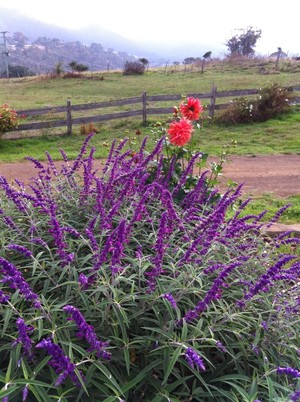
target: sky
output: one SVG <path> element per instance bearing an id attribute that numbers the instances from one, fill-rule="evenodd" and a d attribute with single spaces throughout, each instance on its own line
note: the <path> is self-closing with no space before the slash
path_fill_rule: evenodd
<path id="1" fill-rule="evenodd" d="M 18 10 L 27 16 L 62 27 L 75 29 L 87 27 L 91 25 L 100 26 L 122 35 L 127 38 L 142 43 L 151 43 L 164 44 L 169 43 L 173 46 L 185 44 L 206 43 L 209 51 L 211 46 L 219 52 L 218 56 L 227 52 L 226 41 L 235 35 L 241 33 L 251 27 L 262 31 L 261 38 L 257 41 L 256 52 L 261 55 L 268 55 L 281 47 L 284 52 L 291 56 L 300 54 L 300 47 L 298 30 L 299 18 L 299 0 L 288 0 L 284 3 L 271 0 L 214 0 L 210 1 L 196 0 L 104 0 L 86 0 L 82 1 L 56 0 L 0 0 L 0 7 Z"/>

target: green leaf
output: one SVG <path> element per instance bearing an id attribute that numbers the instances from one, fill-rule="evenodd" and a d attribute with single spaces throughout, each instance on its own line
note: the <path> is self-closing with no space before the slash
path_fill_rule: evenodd
<path id="1" fill-rule="evenodd" d="M 104 375 L 109 381 L 109 382 L 115 389 L 119 394 L 123 395 L 123 391 L 122 390 L 116 381 L 113 377 L 109 370 L 100 362 L 96 361 L 93 362 L 93 363 Z"/>
<path id="2" fill-rule="evenodd" d="M 3 390 L 0 390 L 0 398 L 2 398 L 9 395 L 15 391 L 16 389 L 16 388 L 13 384 L 11 385 L 5 390 L 1 389 Z"/>
<path id="3" fill-rule="evenodd" d="M 6 373 L 5 378 L 5 382 L 6 384 L 10 382 L 11 373 L 12 367 L 12 357 L 10 357 L 9 363 Z"/>
<path id="4" fill-rule="evenodd" d="M 169 376 L 173 369 L 176 362 L 177 362 L 178 358 L 182 351 L 182 347 L 181 346 L 177 348 L 176 348 L 170 360 L 169 361 L 167 369 L 165 373 L 164 378 L 162 384 L 163 385 L 165 385 L 169 377 Z"/>
<path id="5" fill-rule="evenodd" d="M 51 385 L 38 380 L 30 379 L 14 379 L 13 382 L 15 384 L 25 384 L 23 385 L 30 384 L 36 386 L 38 386 L 48 388 L 55 388 L 55 387 Z"/>
<path id="6" fill-rule="evenodd" d="M 2 331 L 2 336 L 4 336 L 6 334 L 7 330 L 12 314 L 12 312 L 11 308 L 6 308 L 5 310 L 4 317 L 4 321 Z"/>
<path id="7" fill-rule="evenodd" d="M 145 379 L 145 378 L 148 374 L 151 371 L 157 366 L 161 365 L 161 361 L 159 360 L 157 360 L 151 363 L 142 370 L 138 375 L 128 382 L 126 383 L 122 389 L 122 393 L 124 393 L 124 394 L 134 387 L 143 380 Z"/>
<path id="8" fill-rule="evenodd" d="M 33 385 L 29 384 L 28 387 L 29 389 L 34 395 L 37 400 L 37 402 L 52 402 L 52 400 L 47 394 L 46 390 L 43 388 L 38 388 L 40 387 L 35 388 Z M 48 388 L 48 385 L 47 386 Z"/>
<path id="9" fill-rule="evenodd" d="M 47 363 L 50 359 L 52 357 L 49 356 L 45 357 L 36 367 L 35 365 L 34 372 L 35 377 L 42 369 Z"/>

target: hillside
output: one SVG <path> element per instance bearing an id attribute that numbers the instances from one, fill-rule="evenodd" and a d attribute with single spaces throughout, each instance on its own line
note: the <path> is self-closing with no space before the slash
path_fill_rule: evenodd
<path id="1" fill-rule="evenodd" d="M 109 31 L 101 29 L 100 27 L 92 27 L 84 32 L 74 30 L 70 30 L 43 23 L 39 21 L 22 15 L 0 7 L 0 31 L 5 33 L 7 50 L 8 52 L 8 63 L 13 66 L 20 65 L 28 68 L 34 73 L 51 73 L 57 64 L 61 63 L 63 68 L 68 69 L 68 64 L 74 60 L 79 63 L 87 65 L 90 71 L 97 70 L 117 69 L 122 68 L 127 60 L 135 60 L 140 57 L 145 57 L 140 48 L 121 36 Z M 5 58 L 0 57 L 0 74 L 6 69 Z M 4 53 L 3 39 L 1 36 L 0 44 L 1 57 Z"/>
<path id="2" fill-rule="evenodd" d="M 50 40 L 57 39 L 62 43 L 80 43 L 86 48 L 78 49 L 73 57 L 78 57 L 78 50 L 82 50 L 85 56 L 84 60 L 78 59 L 77 62 L 88 64 L 90 69 L 95 68 L 106 69 L 109 62 L 113 68 L 119 68 L 123 67 L 125 61 L 133 57 L 141 58 L 143 57 L 148 59 L 152 67 L 162 66 L 166 63 L 182 62 L 187 57 L 199 57 L 208 50 L 207 45 L 200 41 L 194 44 L 179 44 L 177 43 L 167 44 L 160 42 L 151 43 L 151 37 L 147 43 L 141 42 L 137 31 L 136 40 L 131 40 L 110 30 L 104 29 L 101 25 L 101 19 L 98 24 L 79 29 L 69 29 L 49 24 L 44 23 L 36 19 L 25 16 L 21 13 L 4 8 L 0 6 L 0 32 L 7 31 L 7 37 L 9 38 L 13 36 L 15 32 L 21 32 L 26 38 L 26 44 L 29 45 L 35 42 L 39 38 L 46 38 Z M 37 51 L 28 50 L 24 53 L 18 53 L 10 54 L 9 62 L 15 65 L 20 63 L 23 57 L 23 62 L 36 72 L 48 72 L 53 69 L 53 65 L 60 61 L 59 56 L 67 64 L 73 56 L 65 57 L 66 53 L 70 51 L 70 47 L 67 47 L 65 52 L 60 48 L 57 56 L 57 49 L 50 49 L 48 54 L 41 53 Z M 114 56 L 102 52 L 97 57 L 94 53 L 89 57 L 89 46 L 93 43 L 102 46 L 103 50 L 113 50 Z M 220 53 L 218 44 L 211 46 L 209 50 L 213 51 L 214 56 Z M 0 72 L 5 68 L 5 61 L 3 57 L 0 57 Z M 3 53 L 3 40 L 0 36 L 0 52 Z"/>

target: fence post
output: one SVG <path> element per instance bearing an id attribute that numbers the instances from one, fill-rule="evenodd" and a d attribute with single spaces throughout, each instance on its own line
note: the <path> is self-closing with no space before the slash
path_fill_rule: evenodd
<path id="1" fill-rule="evenodd" d="M 67 101 L 66 114 L 67 132 L 68 135 L 71 135 L 72 133 L 72 122 L 71 105 L 71 100 L 68 99 Z"/>
<path id="2" fill-rule="evenodd" d="M 212 118 L 213 118 L 214 114 L 215 107 L 216 103 L 216 98 L 217 88 L 213 85 L 211 92 L 211 99 L 210 104 L 209 117 Z"/>
<path id="3" fill-rule="evenodd" d="M 145 126 L 147 122 L 147 103 L 146 92 L 143 92 L 142 97 L 142 103 L 143 125 Z"/>

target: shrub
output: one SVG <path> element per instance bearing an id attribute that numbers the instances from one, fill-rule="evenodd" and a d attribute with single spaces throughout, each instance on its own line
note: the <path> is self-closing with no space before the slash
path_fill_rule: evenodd
<path id="1" fill-rule="evenodd" d="M 276 84 L 272 84 L 271 86 L 259 89 L 257 97 L 252 99 L 250 98 L 242 97 L 233 101 L 230 105 L 220 112 L 216 119 L 217 122 L 225 124 L 259 122 L 264 121 L 289 111 L 290 107 L 289 103 L 292 99 L 292 94 L 289 89 L 280 87 Z"/>
<path id="2" fill-rule="evenodd" d="M 144 74 L 145 70 L 145 65 L 143 62 L 139 61 L 136 62 L 126 61 L 123 72 L 123 75 L 140 75 Z"/>
<path id="3" fill-rule="evenodd" d="M 300 374 L 296 368 L 299 360 L 299 293 L 297 283 L 300 261 L 291 255 L 278 254 L 276 247 L 286 244 L 293 247 L 300 242 L 286 235 L 266 242 L 259 231 L 261 215 L 239 218 L 240 212 L 249 200 L 241 205 L 232 219 L 226 220 L 226 210 L 234 206 L 241 193 L 241 186 L 214 199 L 214 192 L 208 192 L 205 178 L 210 172 L 204 171 L 193 188 L 180 199 L 175 194 L 184 186 L 193 168 L 194 159 L 179 179 L 180 185 L 170 187 L 169 182 L 174 172 L 171 166 L 166 176 L 162 168 L 165 137 L 160 139 L 151 153 L 146 152 L 146 137 L 137 153 L 125 149 L 126 140 L 113 144 L 101 175 L 93 167 L 94 148 L 88 148 L 89 134 L 75 161 L 70 161 L 62 150 L 64 161 L 58 170 L 48 153 L 45 165 L 29 157 L 38 169 L 28 188 L 18 181 L 11 185 L 1 177 L 0 266 L 0 333 L 0 381 L 3 385 L 0 396 L 14 402 L 27 399 L 34 401 L 167 401 L 265 401 L 286 400 L 292 392 L 297 398 L 296 381 Z M 158 161 L 155 176 L 148 173 L 153 161 Z M 274 220 L 284 211 L 285 207 L 276 214 Z"/>
<path id="4" fill-rule="evenodd" d="M 16 111 L 11 108 L 6 104 L 4 104 L 0 106 L 0 135 L 8 131 L 10 131 L 16 129 L 18 125 L 18 116 Z"/>
<path id="5" fill-rule="evenodd" d="M 9 73 L 9 77 L 12 78 L 18 78 L 31 76 L 35 76 L 36 74 L 28 68 L 24 66 L 17 65 L 15 66 L 9 65 L 8 67 Z M 4 70 L 1 74 L 1 78 L 6 78 L 7 76 L 7 72 L 5 71 Z"/>

